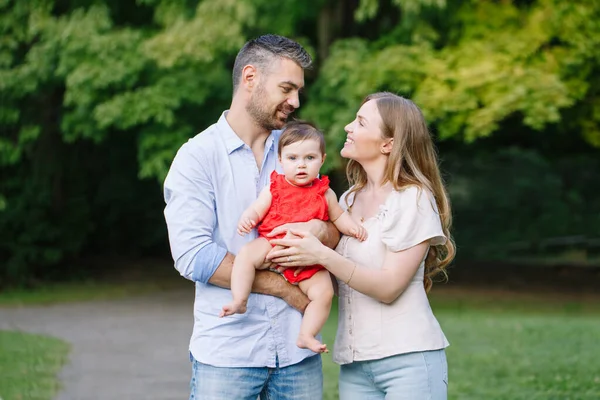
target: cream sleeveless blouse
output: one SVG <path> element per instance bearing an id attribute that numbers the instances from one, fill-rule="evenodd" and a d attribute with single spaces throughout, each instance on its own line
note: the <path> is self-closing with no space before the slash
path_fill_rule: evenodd
<path id="1" fill-rule="evenodd" d="M 333 360 L 340 365 L 356 361 L 372 360 L 410 352 L 442 349 L 449 345 L 447 340 L 431 310 L 423 284 L 424 264 L 423 260 L 411 282 L 402 294 L 392 304 L 385 304 L 356 291 L 339 280 L 339 308 L 337 333 L 334 345 Z M 444 244 L 446 240 L 433 196 L 428 190 L 420 190 L 416 187 L 410 187 L 400 191 L 392 191 L 376 216 L 366 220 L 364 226 L 368 232 L 368 239 L 363 242 L 348 236 L 343 236 L 336 249 L 338 253 L 364 267 L 372 269 L 382 268 L 386 249 L 396 252 L 410 248 L 424 241 L 429 241 L 430 245 Z M 347 210 L 345 199 L 347 192 L 340 198 L 340 205 Z"/>

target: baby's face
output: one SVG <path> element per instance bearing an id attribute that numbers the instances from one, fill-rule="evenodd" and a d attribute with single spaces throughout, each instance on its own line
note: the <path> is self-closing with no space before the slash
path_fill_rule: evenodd
<path id="1" fill-rule="evenodd" d="M 324 161 L 325 155 L 321 154 L 320 143 L 316 140 L 309 139 L 290 144 L 284 147 L 279 157 L 286 179 L 292 184 L 298 186 L 305 186 L 310 184 L 318 175 L 321 167 Z"/>

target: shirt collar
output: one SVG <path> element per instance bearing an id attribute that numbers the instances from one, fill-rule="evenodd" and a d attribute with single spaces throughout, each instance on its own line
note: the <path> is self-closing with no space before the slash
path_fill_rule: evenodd
<path id="1" fill-rule="evenodd" d="M 217 126 L 222 133 L 222 137 L 223 137 L 228 154 L 230 154 L 236 150 L 240 148 L 245 144 L 233 130 L 226 119 L 226 116 L 229 110 L 225 110 L 222 114 L 217 123 Z M 273 149 L 275 141 L 275 134 L 281 131 L 272 131 L 265 143 L 265 152 L 269 152 Z"/>
<path id="2" fill-rule="evenodd" d="M 221 132 L 228 154 L 232 154 L 231 153 L 244 145 L 244 143 L 239 137 L 233 130 L 227 121 L 226 116 L 229 110 L 225 110 L 222 114 L 217 123 L 217 126 Z"/>

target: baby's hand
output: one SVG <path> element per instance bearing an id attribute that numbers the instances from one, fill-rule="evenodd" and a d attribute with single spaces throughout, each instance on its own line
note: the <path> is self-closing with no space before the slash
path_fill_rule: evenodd
<path id="1" fill-rule="evenodd" d="M 356 238 L 361 241 L 361 242 L 366 240 L 368 235 L 366 230 L 362 225 L 358 225 L 358 226 L 354 228 L 351 230 L 351 234 Z"/>
<path id="2" fill-rule="evenodd" d="M 243 218 L 238 222 L 237 233 L 242 236 L 249 233 L 256 225 L 256 222 L 248 218 Z"/>

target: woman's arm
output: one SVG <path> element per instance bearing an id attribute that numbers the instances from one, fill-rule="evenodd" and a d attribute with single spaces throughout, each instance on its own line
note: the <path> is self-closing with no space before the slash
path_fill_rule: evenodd
<path id="1" fill-rule="evenodd" d="M 374 270 L 363 267 L 327 248 L 323 249 L 320 264 L 326 267 L 330 272 L 356 290 L 368 296 L 387 304 L 391 303 L 396 300 L 409 285 L 417 271 L 429 247 L 427 241 L 406 250 L 397 252 L 386 251 L 383 268 Z"/>
<path id="2" fill-rule="evenodd" d="M 398 298 L 410 283 L 425 256 L 429 246 L 427 241 L 405 250 L 397 252 L 387 251 L 382 268 L 375 270 L 369 269 L 359 265 L 324 246 L 313 236 L 307 232 L 291 231 L 300 239 L 286 239 L 272 240 L 271 243 L 288 247 L 273 253 L 269 257 L 273 262 L 286 267 L 293 267 L 301 265 L 321 264 L 334 275 L 354 289 L 379 301 L 389 304 Z"/>

